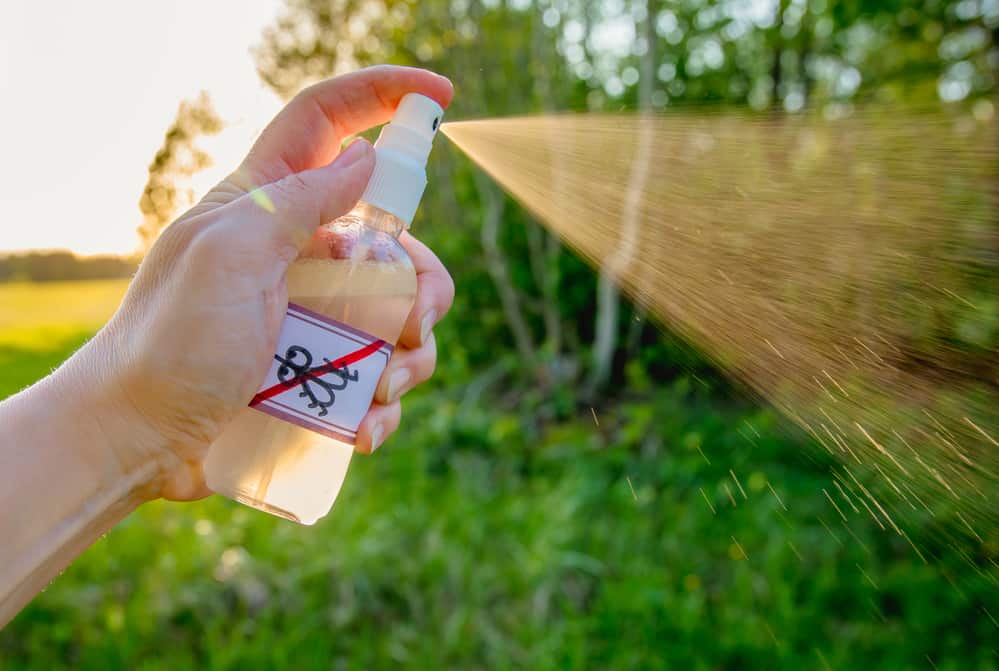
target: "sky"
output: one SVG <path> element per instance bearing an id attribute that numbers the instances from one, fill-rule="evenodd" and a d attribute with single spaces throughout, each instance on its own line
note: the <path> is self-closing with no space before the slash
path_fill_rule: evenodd
<path id="1" fill-rule="evenodd" d="M 281 0 L 173 0 L 169 1 L 101 0 L 76 3 L 5 2 L 0 28 L 0 253 L 30 249 L 66 249 L 83 254 L 132 252 L 138 248 L 137 226 L 142 222 L 137 204 L 147 177 L 147 169 L 181 101 L 206 89 L 228 129 L 200 144 L 217 162 L 196 180 L 194 187 L 204 190 L 235 167 L 260 130 L 280 107 L 280 100 L 260 82 L 249 50 L 281 9 Z"/>

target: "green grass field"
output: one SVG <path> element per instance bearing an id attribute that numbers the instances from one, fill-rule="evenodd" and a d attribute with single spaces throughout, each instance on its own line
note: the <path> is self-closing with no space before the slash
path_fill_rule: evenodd
<path id="1" fill-rule="evenodd" d="M 128 286 L 128 280 L 95 280 L 93 281 L 38 283 L 16 283 L 0 284 L 0 371 L 0 398 L 5 397 L 27 386 L 59 364 L 109 318 L 118 305 Z"/>
<path id="2" fill-rule="evenodd" d="M 0 335 L 6 339 L 16 332 L 33 330 L 40 327 L 61 326 L 91 329 L 97 328 L 107 320 L 118 305 L 128 286 L 128 280 L 122 279 L 39 283 L 24 282 L 0 284 Z"/>
<path id="3" fill-rule="evenodd" d="M 999 669 L 996 589 L 988 577 L 960 564 L 924 565 L 903 541 L 878 529 L 865 512 L 840 520 L 820 492 L 829 485 L 828 464 L 817 462 L 771 413 L 734 398 L 724 402 L 687 376 L 657 385 L 631 371 L 636 398 L 603 407 L 567 420 L 538 423 L 514 403 L 484 403 L 467 394 L 467 382 L 444 358 L 436 385 L 407 397 L 405 426 L 376 456 L 356 459 L 333 514 L 307 529 L 216 498 L 189 504 L 149 503 L 91 548 L 0 634 L 0 669 L 652 669 Z M 124 288 L 123 282 L 0 287 L 0 396 L 13 393 L 59 364 L 113 308 Z"/>

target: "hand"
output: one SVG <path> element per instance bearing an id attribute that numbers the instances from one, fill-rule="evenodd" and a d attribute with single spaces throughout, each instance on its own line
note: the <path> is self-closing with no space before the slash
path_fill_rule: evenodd
<path id="1" fill-rule="evenodd" d="M 111 451 L 115 468 L 127 473 L 154 461 L 159 471 L 148 495 L 184 500 L 208 495 L 200 466 L 207 450 L 236 412 L 247 406 L 270 365 L 287 302 L 286 270 L 320 225 L 347 213 L 360 197 L 374 164 L 373 149 L 361 139 L 336 157 L 344 138 L 389 120 L 400 98 L 409 91 L 423 93 L 447 107 L 453 92 L 449 80 L 424 70 L 382 66 L 322 82 L 301 92 L 266 128 L 238 170 L 164 231 L 143 262 L 120 307 L 107 326 L 61 370 L 87 398 L 93 420 Z M 400 418 L 399 396 L 431 375 L 437 358 L 431 328 L 450 308 L 454 290 L 450 276 L 432 252 L 406 233 L 400 239 L 412 257 L 418 276 L 418 294 L 397 348 L 379 384 L 374 404 L 358 430 L 358 452 L 370 452 L 397 428 Z"/>

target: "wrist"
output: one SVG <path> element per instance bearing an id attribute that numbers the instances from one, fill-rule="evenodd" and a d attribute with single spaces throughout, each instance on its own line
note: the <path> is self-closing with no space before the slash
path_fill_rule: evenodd
<path id="1" fill-rule="evenodd" d="M 115 351 L 101 345 L 102 334 L 98 334 L 58 369 L 31 390 L 38 395 L 35 401 L 64 433 L 65 444 L 72 446 L 75 462 L 90 473 L 102 491 L 119 490 L 125 485 L 128 497 L 134 499 L 136 505 L 157 497 L 157 483 L 163 469 L 155 447 L 156 437 L 124 393 L 119 374 L 112 362 L 99 355 L 101 351 Z"/>
<path id="2" fill-rule="evenodd" d="M 85 347 L 55 372 L 24 391 L 0 403 L 0 509 L 13 512 L 0 529 L 0 627 L 87 546 L 152 496 L 158 477 L 155 462 L 138 458 L 130 449 L 129 421 L 120 413 L 105 377 L 85 374 L 94 351 Z"/>

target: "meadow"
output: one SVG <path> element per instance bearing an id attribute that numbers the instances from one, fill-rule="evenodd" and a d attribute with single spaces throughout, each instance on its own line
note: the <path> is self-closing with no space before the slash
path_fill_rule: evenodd
<path id="1" fill-rule="evenodd" d="M 442 137 L 435 144 L 427 189 L 412 229 L 442 258 L 458 285 L 455 307 L 436 331 L 440 357 L 434 380 L 406 396 L 403 427 L 373 457 L 356 457 L 334 511 L 313 527 L 300 527 L 216 497 L 188 504 L 148 503 L 83 554 L 0 633 L 0 671 L 79 669 L 507 669 L 925 671 L 999 671 L 999 527 L 994 522 L 994 488 L 974 500 L 985 519 L 981 542 L 964 542 L 932 508 L 905 519 L 905 539 L 836 488 L 830 454 L 709 362 L 709 339 L 680 339 L 694 314 L 656 323 L 648 308 L 676 305 L 684 288 L 780 279 L 787 261 L 802 260 L 799 294 L 802 305 L 841 297 L 844 311 L 817 323 L 854 336 L 866 319 L 897 328 L 914 371 L 964 371 L 970 382 L 991 384 L 999 367 L 998 155 L 999 3 L 991 0 L 867 2 L 705 0 L 604 2 L 383 0 L 377 3 L 282 0 L 272 22 L 246 49 L 264 86 L 286 101 L 319 78 L 381 62 L 426 67 L 450 76 L 457 88 L 447 121 L 573 112 L 660 115 L 664 125 L 757 114 L 764 132 L 729 134 L 743 144 L 692 171 L 690 161 L 652 153 L 660 183 L 682 197 L 660 199 L 646 232 L 674 229 L 734 230 L 733 268 L 724 272 L 712 256 L 727 248 L 695 241 L 685 251 L 658 234 L 644 247 L 665 249 L 661 286 L 632 302 L 569 247 L 595 219 L 609 236 L 590 250 L 596 268 L 612 258 L 624 216 L 613 207 L 582 208 L 563 231 L 547 229 Z M 0 398 L 15 393 L 54 368 L 100 327 L 125 291 L 125 281 L 6 283 L 13 278 L 67 278 L 72 254 L 7 256 L 0 271 Z M 150 160 L 140 206 L 146 244 L 182 211 L 193 173 L 208 160 L 213 133 L 246 113 L 225 114 L 226 90 L 202 92 L 197 79 Z M 912 260 L 904 282 L 854 283 L 888 222 L 906 238 L 880 256 Z M 908 121 L 922 110 L 944 111 L 958 136 L 979 129 L 964 162 Z M 770 129 L 789 128 L 814 116 L 856 128 L 843 140 L 783 145 Z M 151 55 L 159 43 L 152 29 L 185 30 L 183 22 L 148 27 L 105 12 L 100 42 L 138 34 Z M 601 151 L 599 169 L 577 193 L 599 195 L 634 169 L 622 164 L 616 176 Z M 716 338 L 757 334 L 761 313 L 745 324 L 728 321 L 707 333 Z M 889 112 L 884 145 L 857 125 L 881 107 Z M 816 160 L 823 145 L 832 163 L 858 182 L 828 181 Z M 968 399 L 934 387 L 928 397 L 948 408 Z M 110 276 L 131 271 L 129 259 L 85 271 Z M 556 189 L 537 188 L 536 196 L 562 216 Z M 504 141 L 498 154 L 531 163 L 533 156 Z M 105 110 L 123 125 L 147 107 Z M 818 175 L 807 192 L 779 175 Z M 876 286 L 886 305 L 865 304 L 863 287 Z M 703 301 L 725 315 L 750 304 Z M 82 133 L 95 135 L 86 118 L 66 118 Z M 999 386 L 981 391 L 985 415 Z M 800 245 L 802 231 L 816 231 L 816 245 Z M 570 173 L 544 170 L 557 187 Z M 697 131 L 693 149 L 716 145 Z M 25 72 L 42 73 L 24 52 Z M 803 205 L 824 217 L 809 224 Z M 113 195 L 105 178 L 93 193 Z M 227 48 L 210 44 L 221 65 Z M 879 146 L 888 160 L 869 160 Z"/>
<path id="2" fill-rule="evenodd" d="M 314 527 L 300 527 L 216 497 L 190 504 L 148 503 L 84 554 L 0 634 L 0 669 L 373 669 L 377 668 L 550 669 L 999 669 L 996 589 L 987 571 L 945 558 L 926 565 L 899 539 L 878 529 L 866 513 L 839 518 L 821 493 L 830 486 L 827 465 L 777 416 L 705 374 L 680 374 L 666 381 L 651 378 L 642 366 L 628 366 L 626 392 L 602 406 L 538 423 L 529 394 L 503 395 L 470 375 L 459 357 L 443 357 L 436 381 L 406 398 L 403 429 L 374 457 L 356 459 L 334 512 Z M 126 285 L 116 281 L 0 286 L 0 395 L 10 395 L 59 364 L 110 314 Z M 442 348 L 457 344 L 455 327 L 440 326 Z"/>
<path id="3" fill-rule="evenodd" d="M 36 283 L 30 282 L 16 282 L 0 284 L 0 371 L 0 397 L 5 397 L 22 389 L 58 365 L 109 318 L 119 303 L 128 285 L 128 279 L 96 280 Z"/>

